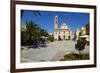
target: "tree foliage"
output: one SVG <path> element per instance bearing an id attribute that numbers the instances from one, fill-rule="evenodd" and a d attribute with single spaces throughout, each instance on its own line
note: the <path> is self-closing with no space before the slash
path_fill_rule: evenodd
<path id="1" fill-rule="evenodd" d="M 50 38 L 52 38 L 48 33 L 47 31 L 41 28 L 36 24 L 34 22 L 30 21 L 31 22 L 26 22 L 25 26 L 26 24 L 26 28 L 25 31 L 21 31 L 21 45 L 29 45 L 38 44 L 38 42 L 41 42 L 41 37 L 48 37 L 49 40 L 53 40 Z"/>
<path id="2" fill-rule="evenodd" d="M 80 57 L 80 53 L 84 48 L 85 50 L 86 40 L 84 39 L 80 39 L 76 41 L 78 42 L 75 44 L 75 49 L 79 51 L 79 59 Z"/>
<path id="3" fill-rule="evenodd" d="M 89 22 L 87 25 L 86 23 L 86 34 L 89 35 L 90 33 L 89 29 L 90 30 Z"/>

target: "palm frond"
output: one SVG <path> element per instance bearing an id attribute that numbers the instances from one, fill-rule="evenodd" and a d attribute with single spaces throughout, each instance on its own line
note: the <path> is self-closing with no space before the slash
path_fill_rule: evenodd
<path id="1" fill-rule="evenodd" d="M 36 10 L 37 11 L 32 11 L 36 17 L 37 16 L 39 16 L 37 15 L 41 16 L 41 13 L 40 12 Z"/>

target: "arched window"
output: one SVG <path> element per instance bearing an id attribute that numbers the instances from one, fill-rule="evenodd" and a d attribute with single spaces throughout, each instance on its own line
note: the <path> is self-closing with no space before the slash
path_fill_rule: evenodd
<path id="1" fill-rule="evenodd" d="M 65 30 L 64 33 L 65 35 Z"/>

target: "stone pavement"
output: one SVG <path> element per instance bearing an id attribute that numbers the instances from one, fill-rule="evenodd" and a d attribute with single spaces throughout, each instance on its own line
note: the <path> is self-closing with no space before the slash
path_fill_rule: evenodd
<path id="1" fill-rule="evenodd" d="M 47 61 L 58 61 L 63 58 L 63 57 L 65 54 L 74 53 L 78 53 L 78 52 L 75 48 L 75 43 L 77 42 L 69 40 L 67 41 L 57 41 L 51 42 L 47 44 L 47 47 L 43 47 L 37 48 L 34 49 L 34 48 L 29 49 L 21 50 L 21 62 L 32 62 Z M 84 53 L 89 53 L 89 46 L 85 46 L 87 47 L 81 52 Z"/>

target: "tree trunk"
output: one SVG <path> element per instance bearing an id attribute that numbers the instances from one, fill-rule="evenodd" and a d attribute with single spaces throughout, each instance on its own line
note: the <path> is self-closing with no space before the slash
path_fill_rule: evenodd
<path id="1" fill-rule="evenodd" d="M 81 58 L 81 51 L 79 49 L 79 61 Z"/>

